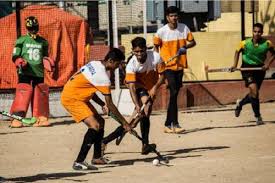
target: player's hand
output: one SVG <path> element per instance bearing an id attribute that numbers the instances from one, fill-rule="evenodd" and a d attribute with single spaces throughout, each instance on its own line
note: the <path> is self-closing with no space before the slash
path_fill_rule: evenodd
<path id="1" fill-rule="evenodd" d="M 237 71 L 236 70 L 236 66 L 231 66 L 229 70 L 231 72 Z"/>
<path id="2" fill-rule="evenodd" d="M 109 109 L 106 104 L 103 106 L 102 107 L 103 114 L 104 114 L 108 115 L 109 113 Z"/>
<path id="3" fill-rule="evenodd" d="M 269 65 L 265 64 L 262 68 L 263 71 L 265 71 L 269 69 Z"/>
<path id="4" fill-rule="evenodd" d="M 139 116 L 141 112 L 141 107 L 139 105 L 135 105 L 135 110 L 137 114 L 138 112 Z"/>
<path id="5" fill-rule="evenodd" d="M 132 130 L 131 126 L 127 123 L 126 123 L 122 125 L 124 126 L 123 127 L 125 130 L 126 131 L 128 132 Z"/>
<path id="6" fill-rule="evenodd" d="M 150 98 L 154 100 L 156 96 L 157 91 L 156 87 L 151 87 L 153 88 L 149 91 L 149 96 L 152 97 Z"/>
<path id="7" fill-rule="evenodd" d="M 19 67 L 17 68 L 22 67 L 23 68 L 27 66 L 27 62 L 22 58 L 20 57 L 16 59 L 15 62 L 16 67 Z"/>
<path id="8" fill-rule="evenodd" d="M 181 55 L 186 54 L 187 50 L 187 48 L 186 47 L 182 47 L 178 50 L 177 55 Z"/>
<path id="9" fill-rule="evenodd" d="M 55 64 L 53 59 L 49 57 L 44 57 L 43 60 L 43 65 L 46 70 L 50 72 L 53 72 L 55 69 Z"/>

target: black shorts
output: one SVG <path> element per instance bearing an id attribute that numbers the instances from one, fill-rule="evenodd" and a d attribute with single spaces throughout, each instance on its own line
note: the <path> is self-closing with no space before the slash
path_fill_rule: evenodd
<path id="1" fill-rule="evenodd" d="M 39 77 L 24 75 L 19 75 L 18 80 L 19 83 L 25 83 L 30 84 L 34 87 L 39 84 L 42 83 L 44 83 L 44 77 Z"/>
<path id="2" fill-rule="evenodd" d="M 256 83 L 259 90 L 265 77 L 266 71 L 263 71 L 255 70 L 253 71 L 242 71 L 241 73 L 243 78 L 245 82 L 245 85 L 247 88 L 250 84 L 255 83 Z M 262 65 L 253 66 L 249 65 L 244 65 L 243 63 L 242 67 L 262 67 Z"/>
<path id="3" fill-rule="evenodd" d="M 143 88 L 137 88 L 136 91 L 137 96 L 139 99 L 144 96 L 149 96 L 149 95 L 147 90 Z"/>

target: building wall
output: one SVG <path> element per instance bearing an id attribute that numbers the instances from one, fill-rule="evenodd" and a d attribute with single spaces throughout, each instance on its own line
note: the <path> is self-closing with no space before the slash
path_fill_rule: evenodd
<path id="1" fill-rule="evenodd" d="M 128 3 L 124 1 L 121 0 L 117 1 L 117 15 L 118 27 L 128 28 L 130 26 L 142 26 L 143 17 L 143 13 L 142 8 L 143 10 L 143 4 L 142 0 L 139 0 L 129 1 L 129 3 Z M 100 21 L 99 23 L 100 29 L 107 29 L 108 27 L 108 17 L 109 19 L 108 13 L 108 9 L 107 3 L 100 3 L 99 6 L 99 15 Z"/>
<path id="2" fill-rule="evenodd" d="M 224 31 L 240 31 L 241 29 L 241 12 L 236 10 L 240 9 L 240 3 L 238 2 L 231 2 L 231 4 L 226 4 L 227 2 L 222 1 L 223 5 L 222 8 L 224 13 L 221 14 L 221 18 L 220 18 L 215 21 L 208 22 L 205 31 L 209 32 Z M 263 23 L 264 25 L 264 35 L 274 34 L 275 32 L 275 1 L 269 0 L 259 0 L 255 10 L 258 10 L 255 15 L 256 15 L 255 20 L 257 22 Z M 245 15 L 245 35 L 248 37 L 252 36 L 252 13 L 246 12 Z M 251 3 L 247 2 L 246 10 L 249 11 L 250 4 Z"/>
<path id="3" fill-rule="evenodd" d="M 205 65 L 207 65 L 211 68 L 228 67 L 232 66 L 235 50 L 240 41 L 240 32 L 195 32 L 193 34 L 197 44 L 195 47 L 188 50 L 188 69 L 185 69 L 184 81 L 190 81 L 205 80 L 207 79 L 205 69 Z M 224 80 L 239 79 L 242 77 L 238 71 L 233 73 L 208 73 L 208 80 Z M 126 56 L 130 56 L 131 52 L 131 41 L 134 37 L 139 36 L 143 36 L 143 34 L 129 34 L 121 36 L 122 44 L 126 49 Z M 153 46 L 152 39 L 153 41 L 153 34 L 147 34 L 147 46 Z"/>

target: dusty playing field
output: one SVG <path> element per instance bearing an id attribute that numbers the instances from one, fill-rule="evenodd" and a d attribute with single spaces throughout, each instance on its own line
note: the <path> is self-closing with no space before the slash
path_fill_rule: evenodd
<path id="1" fill-rule="evenodd" d="M 158 183 L 162 182 L 213 183 L 270 183 L 275 181 L 275 103 L 266 103 L 261 106 L 263 118 L 266 124 L 261 126 L 256 126 L 250 106 L 246 106 L 242 112 L 240 118 L 234 118 L 232 110 L 224 110 L 213 112 L 180 113 L 180 119 L 182 126 L 188 130 L 182 134 L 163 134 L 163 126 L 166 112 L 155 112 L 151 119 L 151 141 L 157 143 L 157 149 L 164 155 L 170 158 L 169 166 L 162 165 L 157 167 L 152 165 L 152 161 L 156 156 L 152 154 L 146 156 L 140 155 L 141 143 L 133 136 L 127 134 L 121 145 L 117 146 L 113 143 L 108 146 L 106 156 L 112 160 L 111 164 L 104 166 L 99 166 L 99 171 L 73 171 L 71 166 L 79 150 L 86 127 L 82 124 L 74 124 L 69 118 L 57 119 L 50 119 L 54 126 L 47 128 L 37 128 L 29 127 L 18 129 L 8 129 L 8 122 L 0 122 L 0 147 L 0 182 L 33 182 L 37 183 L 44 182 L 98 182 L 102 183 L 113 182 L 127 182 L 131 183 L 152 182 Z M 111 119 L 106 119 L 106 134 L 117 127 L 117 123 Z M 92 150 L 87 160 L 91 160 Z M 234 106 L 227 106 L 227 109 Z"/>

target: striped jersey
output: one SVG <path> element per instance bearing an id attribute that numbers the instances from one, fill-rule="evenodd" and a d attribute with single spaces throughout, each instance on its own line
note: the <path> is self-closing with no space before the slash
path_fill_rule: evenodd
<path id="1" fill-rule="evenodd" d="M 139 88 L 141 87 L 150 90 L 158 80 L 158 75 L 157 68 L 158 64 L 162 61 L 158 52 L 148 50 L 147 53 L 147 58 L 145 62 L 141 64 L 137 59 L 135 55 L 130 59 L 126 67 L 126 73 L 125 82 L 126 84 L 131 83 L 136 83 L 137 87 Z"/>
<path id="2" fill-rule="evenodd" d="M 265 60 L 266 60 L 266 55 L 268 51 L 270 49 L 274 51 L 274 47 L 270 41 L 263 38 L 261 39 L 259 43 L 255 44 L 254 45 L 253 40 L 252 38 L 248 38 L 248 39 L 241 41 L 237 49 L 237 51 L 243 50 L 242 51 L 242 59 L 243 63 L 250 65 L 263 65 Z"/>
<path id="3" fill-rule="evenodd" d="M 110 79 L 105 67 L 101 62 L 102 61 L 91 61 L 80 69 L 81 70 L 71 77 L 71 78 L 65 85 L 62 94 L 68 98 L 72 98 L 78 100 L 85 101 L 89 101 L 92 97 L 94 93 L 98 91 L 102 93 L 103 94 L 111 94 L 111 84 Z"/>
<path id="4" fill-rule="evenodd" d="M 180 48 L 186 45 L 187 45 L 187 41 L 189 42 L 193 40 L 194 39 L 192 34 L 190 30 L 186 25 L 182 23 L 177 23 L 177 28 L 172 30 L 167 24 L 158 30 L 153 39 L 154 45 L 156 45 L 160 47 L 160 55 L 163 60 L 166 61 L 170 58 L 176 55 L 179 49 Z M 173 70 L 182 70 L 183 68 L 187 68 L 187 59 L 186 54 L 184 54 L 179 57 L 168 63 L 160 69 L 160 72 L 164 72 L 163 71 L 168 69 Z"/>

